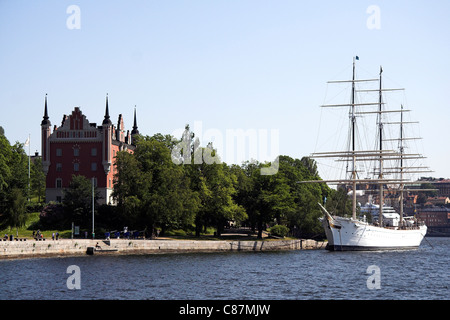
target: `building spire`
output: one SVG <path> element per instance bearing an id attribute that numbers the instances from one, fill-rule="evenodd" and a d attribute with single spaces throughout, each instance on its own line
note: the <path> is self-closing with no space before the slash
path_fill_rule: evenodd
<path id="1" fill-rule="evenodd" d="M 133 129 L 131 133 L 132 135 L 139 134 L 137 123 L 136 112 L 136 107 L 135 105 L 134 114 L 134 120 Z"/>
<path id="2" fill-rule="evenodd" d="M 106 94 L 106 104 L 104 120 L 103 121 L 103 125 L 108 124 L 112 124 L 111 120 L 110 119 L 109 113 L 108 100 L 108 94 Z"/>
<path id="3" fill-rule="evenodd" d="M 45 95 L 45 106 L 43 119 L 41 123 L 41 125 L 48 125 L 50 126 L 51 124 L 49 120 L 48 114 L 47 103 L 47 92 Z"/>

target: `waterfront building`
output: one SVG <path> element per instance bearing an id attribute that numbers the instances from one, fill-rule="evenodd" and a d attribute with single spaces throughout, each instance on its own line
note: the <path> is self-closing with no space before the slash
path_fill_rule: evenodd
<path id="1" fill-rule="evenodd" d="M 423 177 L 418 180 L 417 180 L 415 184 L 411 184 L 409 187 L 410 190 L 417 189 L 421 189 L 423 184 L 429 183 L 432 184 L 432 187 L 435 188 L 437 193 L 436 196 L 441 197 L 449 197 L 450 199 L 450 179 L 439 178 L 429 177 Z"/>
<path id="2" fill-rule="evenodd" d="M 425 206 L 429 205 L 434 206 L 443 206 L 449 204 L 450 204 L 450 199 L 447 197 L 428 197 L 427 199 L 427 203 L 426 201 Z"/>
<path id="3" fill-rule="evenodd" d="M 450 208 L 442 207 L 427 207 L 420 209 L 418 209 L 417 218 L 425 222 L 427 226 L 433 227 L 444 226 L 450 225 Z"/>
<path id="4" fill-rule="evenodd" d="M 418 209 L 417 218 L 425 222 L 428 228 L 427 236 L 450 236 L 450 208 L 444 207 L 425 207 L 421 209 Z"/>
<path id="5" fill-rule="evenodd" d="M 434 185 L 438 191 L 438 196 L 443 197 L 450 197 L 450 179 L 439 179 Z"/>
<path id="6" fill-rule="evenodd" d="M 79 107 L 75 107 L 70 115 L 63 115 L 61 125 L 52 127 L 48 114 L 47 97 L 46 94 L 43 120 L 41 124 L 41 140 L 43 170 L 46 176 L 46 202 L 52 201 L 61 202 L 64 196 L 63 190 L 69 186 L 73 175 L 82 175 L 92 180 L 100 195 L 99 203 L 115 204 L 112 197 L 114 175 L 115 171 L 114 158 L 117 152 L 125 150 L 132 153 L 135 149 L 135 138 L 139 134 L 136 117 L 136 109 L 134 113 L 134 123 L 132 131 L 125 131 L 123 116 L 119 113 L 117 127 L 112 123 L 109 113 L 108 96 L 106 96 L 105 114 L 102 124 L 90 123 Z"/>

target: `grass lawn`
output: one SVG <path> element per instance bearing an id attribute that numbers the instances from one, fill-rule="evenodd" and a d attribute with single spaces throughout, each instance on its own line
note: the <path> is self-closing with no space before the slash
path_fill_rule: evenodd
<path id="1" fill-rule="evenodd" d="M 37 228 L 32 228 L 32 226 L 36 224 L 39 220 L 39 216 L 40 212 L 32 212 L 29 216 L 27 221 L 25 225 L 17 230 L 16 228 L 11 228 L 13 229 L 7 228 L 0 231 L 0 235 L 2 239 L 6 233 L 8 236 L 11 234 L 16 238 L 18 233 L 18 238 L 33 238 L 33 231 L 37 231 Z M 43 234 L 43 237 L 47 239 L 51 239 L 53 233 L 59 232 L 61 238 L 71 238 L 71 230 L 41 230 L 41 234 Z"/>
<path id="2" fill-rule="evenodd" d="M 242 234 L 238 234 L 228 233 L 228 230 L 224 230 L 224 234 L 222 236 L 218 237 L 214 235 L 215 229 L 213 228 L 207 228 L 206 233 L 201 233 L 200 237 L 195 237 L 195 233 L 182 230 L 168 230 L 164 236 L 159 238 L 166 239 L 177 239 L 181 240 L 185 239 L 196 240 L 257 240 L 256 234 L 250 234 L 246 236 Z M 33 231 L 37 231 L 39 227 L 35 227 L 39 221 L 39 216 L 40 212 L 34 212 L 29 215 L 26 225 L 16 230 L 15 228 L 11 229 L 7 228 L 7 229 L 0 230 L 0 236 L 2 239 L 6 233 L 9 237 L 11 233 L 14 237 L 33 239 Z M 45 239 L 51 239 L 53 233 L 58 232 L 60 238 L 71 239 L 71 229 L 67 230 L 39 230 Z M 96 235 L 99 238 L 103 237 L 102 232 Z M 267 240 L 269 240 L 266 233 L 262 236 Z M 292 239 L 287 237 L 284 239 Z"/>

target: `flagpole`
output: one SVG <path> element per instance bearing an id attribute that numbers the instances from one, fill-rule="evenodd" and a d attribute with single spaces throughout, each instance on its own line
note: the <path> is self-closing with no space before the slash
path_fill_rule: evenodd
<path id="1" fill-rule="evenodd" d="M 94 217 L 95 201 L 94 184 L 94 178 L 91 179 L 92 189 L 92 237 L 93 241 L 95 239 L 94 222 Z"/>
<path id="2" fill-rule="evenodd" d="M 29 133 L 28 144 L 29 149 L 28 156 L 28 200 L 30 203 L 30 182 L 31 178 L 30 171 L 30 150 L 31 146 L 30 135 Z"/>

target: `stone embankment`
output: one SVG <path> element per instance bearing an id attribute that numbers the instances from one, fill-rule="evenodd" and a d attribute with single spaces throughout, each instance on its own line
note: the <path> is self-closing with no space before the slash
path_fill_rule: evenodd
<path id="1" fill-rule="evenodd" d="M 67 239 L 39 241 L 32 239 L 28 239 L 25 241 L 0 241 L 0 258 L 15 258 L 55 256 L 86 255 L 87 253 L 102 254 L 140 254 L 169 253 L 202 252 L 250 251 L 272 251 L 293 250 L 316 249 L 324 249 L 326 243 L 313 240 L 300 239 L 296 240 L 276 240 L 254 241 L 246 240 L 242 241 L 236 240 L 166 240 L 117 239 L 109 240 Z"/>

